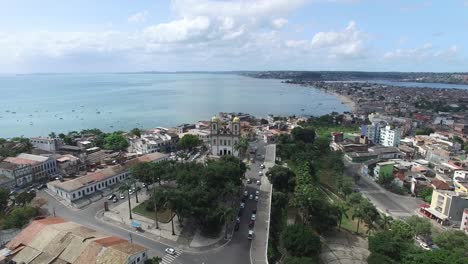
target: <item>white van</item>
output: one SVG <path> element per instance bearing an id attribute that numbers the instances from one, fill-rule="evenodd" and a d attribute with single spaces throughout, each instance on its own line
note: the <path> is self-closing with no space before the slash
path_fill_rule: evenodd
<path id="1" fill-rule="evenodd" d="M 248 239 L 251 240 L 252 240 L 254 235 L 254 231 L 253 230 L 249 230 L 248 235 Z"/>

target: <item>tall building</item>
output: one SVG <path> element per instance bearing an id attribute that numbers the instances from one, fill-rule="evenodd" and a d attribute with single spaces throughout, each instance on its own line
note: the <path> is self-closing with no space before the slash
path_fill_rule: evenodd
<path id="1" fill-rule="evenodd" d="M 40 149 L 43 150 L 50 152 L 54 152 L 58 150 L 59 145 L 59 141 L 58 140 L 53 138 L 39 137 L 34 137 L 29 139 L 34 148 Z"/>
<path id="2" fill-rule="evenodd" d="M 373 144 L 379 144 L 380 142 L 380 133 L 381 127 L 380 123 L 376 122 L 370 125 L 362 125 L 361 128 L 361 135 L 366 136 L 367 136 L 368 139 L 372 141 Z"/>
<path id="3" fill-rule="evenodd" d="M 386 127 L 380 130 L 380 141 L 379 143 L 384 146 L 391 147 L 398 147 L 400 143 L 401 136 L 401 132 L 399 128 L 392 128 L 391 126 L 387 125 Z"/>
<path id="4" fill-rule="evenodd" d="M 240 132 L 240 120 L 238 117 L 234 117 L 232 121 L 226 120 L 222 120 L 218 117 L 214 116 L 211 121 L 210 141 L 211 145 L 211 151 L 212 155 L 222 156 L 225 155 L 232 155 L 237 157 L 239 153 L 235 148 L 235 146 L 239 141 L 241 133 Z"/>

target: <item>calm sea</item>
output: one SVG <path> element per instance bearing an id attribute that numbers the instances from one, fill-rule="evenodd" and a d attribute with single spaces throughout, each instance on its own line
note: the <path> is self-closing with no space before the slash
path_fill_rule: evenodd
<path id="1" fill-rule="evenodd" d="M 295 115 L 321 115 L 335 111 L 339 113 L 350 109 L 333 96 L 314 89 L 282 83 L 278 80 L 257 79 L 228 74 L 184 74 L 62 74 L 40 75 L 0 75 L 0 137 L 7 138 L 17 136 L 45 136 L 53 131 L 57 133 L 90 128 L 99 128 L 105 131 L 122 130 L 129 130 L 135 127 L 148 128 L 159 126 L 169 127 L 200 120 L 207 120 L 217 112 L 243 112 L 261 116 L 269 114 Z"/>

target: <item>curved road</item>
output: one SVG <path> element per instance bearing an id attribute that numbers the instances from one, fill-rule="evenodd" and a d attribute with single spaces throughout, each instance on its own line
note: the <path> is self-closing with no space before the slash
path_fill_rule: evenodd
<path id="1" fill-rule="evenodd" d="M 246 198 L 246 206 L 242 211 L 240 228 L 234 234 L 231 240 L 226 244 L 218 248 L 197 253 L 187 252 L 182 253 L 170 261 L 163 261 L 164 264 L 172 263 L 177 264 L 215 264 L 219 263 L 228 264 L 251 263 L 250 256 L 251 241 L 246 238 L 249 230 L 248 223 L 253 209 L 256 208 L 256 201 Z M 78 223 L 108 234 L 118 236 L 129 240 L 131 235 L 134 243 L 147 247 L 149 250 L 149 256 L 158 256 L 163 257 L 166 255 L 164 251 L 168 246 L 162 242 L 149 239 L 136 232 L 130 232 L 125 229 L 105 223 L 95 218 L 96 214 L 103 209 L 104 198 L 96 202 L 83 209 L 79 210 L 67 207 L 62 204 L 45 192 L 41 192 L 37 195 L 49 200 L 47 206 L 51 215 L 55 211 L 56 216 Z M 247 177 L 258 179 L 258 175 L 259 167 L 263 159 L 257 158 L 255 163 L 251 164 L 246 176 Z M 245 186 L 249 193 L 254 193 L 259 187 L 253 183 Z M 258 152 L 263 155 L 265 154 L 263 142 L 254 144 L 258 145 Z M 263 219 L 256 219 L 258 221 Z"/>

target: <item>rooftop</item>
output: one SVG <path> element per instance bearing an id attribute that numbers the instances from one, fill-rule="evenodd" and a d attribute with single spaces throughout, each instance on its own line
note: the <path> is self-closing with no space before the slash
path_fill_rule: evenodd
<path id="1" fill-rule="evenodd" d="M 76 223 L 67 221 L 61 218 L 53 217 L 34 221 L 10 242 L 5 246 L 12 251 L 12 260 L 18 263 L 104 263 L 127 263 L 129 257 L 136 254 L 146 251 L 146 248 L 138 245 L 132 244 L 125 240 L 117 237 L 107 235 L 88 228 Z"/>
<path id="2" fill-rule="evenodd" d="M 19 158 L 28 159 L 30 160 L 39 162 L 43 162 L 48 160 L 48 157 L 36 155 L 29 154 L 23 153 L 20 154 L 16 157 Z"/>

